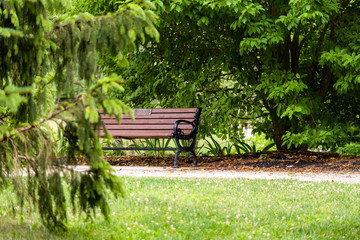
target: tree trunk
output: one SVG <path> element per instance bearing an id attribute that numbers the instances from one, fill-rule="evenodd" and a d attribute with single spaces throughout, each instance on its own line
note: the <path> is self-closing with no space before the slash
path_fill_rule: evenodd
<path id="1" fill-rule="evenodd" d="M 285 145 L 284 147 L 282 144 L 283 143 L 282 136 L 285 135 L 287 129 L 285 125 L 280 122 L 280 118 L 275 114 L 271 114 L 272 123 L 274 132 L 274 140 L 278 151 L 279 150 L 285 150 L 287 149 Z"/>

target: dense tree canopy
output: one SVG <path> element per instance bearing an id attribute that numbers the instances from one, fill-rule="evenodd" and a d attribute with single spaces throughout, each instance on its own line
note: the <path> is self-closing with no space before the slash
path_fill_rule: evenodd
<path id="1" fill-rule="evenodd" d="M 217 133 L 224 136 L 236 137 L 241 130 L 240 124 L 245 121 L 250 121 L 256 131 L 265 133 L 270 138 L 274 139 L 278 148 L 295 147 L 314 148 L 320 146 L 331 148 L 349 141 L 359 141 L 360 109 L 360 23 L 359 18 L 360 2 L 352 0 L 292 0 L 288 1 L 268 0 L 221 0 L 217 1 L 197 0 L 154 0 L 159 18 L 158 28 L 161 38 L 158 44 L 149 38 L 135 54 L 131 54 L 128 68 L 122 69 L 117 67 L 116 62 L 106 63 L 107 71 L 121 73 L 126 80 L 125 85 L 127 92 L 119 95 L 136 106 L 161 106 L 186 107 L 195 106 L 204 108 L 203 133 Z"/>
<path id="2" fill-rule="evenodd" d="M 71 202 L 74 209 L 80 209 L 90 217 L 95 209 L 100 208 L 103 214 L 108 217 L 109 208 L 105 198 L 108 190 L 119 196 L 124 190 L 120 179 L 111 173 L 112 169 L 108 163 L 102 160 L 102 152 L 99 139 L 94 130 L 99 123 L 97 108 L 101 108 L 120 119 L 123 112 L 129 112 L 129 107 L 119 100 L 108 96 L 107 91 L 114 89 L 123 90 L 121 76 L 112 76 L 99 79 L 97 63 L 101 52 L 111 52 L 116 53 L 117 58 L 124 61 L 124 53 L 135 49 L 138 39 L 144 41 L 146 35 L 157 41 L 158 33 L 154 26 L 155 16 L 151 9 L 153 5 L 146 1 L 133 1 L 127 4 L 123 4 L 108 14 L 95 16 L 88 13 L 75 12 L 71 11 L 71 1 L 49 0 L 0 0 L 0 158 L 0 189 L 14 189 L 18 198 L 14 205 L 27 206 L 30 202 L 37 208 L 44 223 L 51 229 L 65 228 L 67 210 L 69 203 L 64 185 L 71 186 Z M 61 147 L 62 135 L 61 131 L 66 125 L 65 134 L 70 140 L 68 157 L 65 163 L 59 160 L 57 150 Z M 73 172 L 68 166 L 75 163 L 74 159 L 75 153 L 85 157 L 90 169 L 82 173 Z M 64 176 L 68 183 L 62 181 Z"/>

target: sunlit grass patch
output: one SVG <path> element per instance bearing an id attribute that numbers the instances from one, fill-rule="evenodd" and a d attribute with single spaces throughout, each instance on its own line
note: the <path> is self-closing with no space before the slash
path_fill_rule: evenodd
<path id="1" fill-rule="evenodd" d="M 341 184 L 328 182 L 322 183 L 303 182 L 287 180 L 252 180 L 240 179 L 224 180 L 220 179 L 142 178 L 136 178 L 126 177 L 127 197 L 116 199 L 111 197 L 110 202 L 112 209 L 112 218 L 110 222 L 106 222 L 100 215 L 93 221 L 81 221 L 82 217 L 71 215 L 68 225 L 70 228 L 69 232 L 61 235 L 53 234 L 46 237 L 50 239 L 174 239 L 343 239 L 357 239 L 360 234 L 360 216 L 359 212 L 360 204 L 360 185 Z M 35 229 L 27 228 L 29 233 L 46 234 L 43 228 L 39 227 Z M 4 238 L 4 231 L 0 231 L 0 239 Z M 17 232 L 14 228 L 9 230 Z"/>

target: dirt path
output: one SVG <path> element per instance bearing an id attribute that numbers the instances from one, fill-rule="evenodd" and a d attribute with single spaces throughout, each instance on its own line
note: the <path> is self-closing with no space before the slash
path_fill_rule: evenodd
<path id="1" fill-rule="evenodd" d="M 338 173 L 328 173 L 296 172 L 283 172 L 279 171 L 275 172 L 257 171 L 246 171 L 224 170 L 207 170 L 200 168 L 183 168 L 175 169 L 167 167 L 140 167 L 118 166 L 112 166 L 118 176 L 148 177 L 167 177 L 202 178 L 221 178 L 228 179 L 235 178 L 258 179 L 287 179 L 304 181 L 327 182 L 349 183 L 354 184 L 360 184 L 360 173 L 356 172 Z M 89 166 L 77 166 L 74 168 L 78 171 L 85 171 Z"/>

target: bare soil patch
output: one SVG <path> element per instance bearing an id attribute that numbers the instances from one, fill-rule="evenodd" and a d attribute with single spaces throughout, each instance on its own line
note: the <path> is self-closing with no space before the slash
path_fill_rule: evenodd
<path id="1" fill-rule="evenodd" d="M 198 166 L 201 168 L 206 169 L 250 171 L 264 171 L 273 172 L 277 171 L 298 172 L 360 172 L 360 157 L 335 154 L 331 153 L 326 153 L 303 151 L 298 151 L 294 152 L 288 151 L 273 151 L 275 152 L 257 153 L 249 153 L 236 155 L 214 156 L 198 156 Z M 106 156 L 105 158 L 112 166 L 146 166 L 169 167 L 173 166 L 174 156 Z M 180 167 L 191 167 L 193 159 L 189 156 L 180 156 L 179 161 Z"/>

